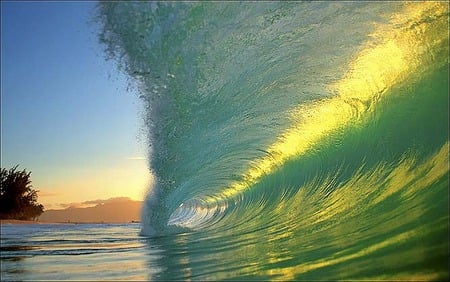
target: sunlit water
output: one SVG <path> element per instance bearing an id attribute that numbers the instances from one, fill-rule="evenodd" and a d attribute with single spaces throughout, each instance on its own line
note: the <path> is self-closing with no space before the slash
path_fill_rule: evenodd
<path id="1" fill-rule="evenodd" d="M 35 247 L 16 251 L 22 259 L 2 257 L 2 275 L 19 279 L 46 278 L 96 279 L 209 280 L 249 279 L 270 280 L 448 280 L 449 232 L 449 112 L 448 5 L 443 2 L 348 2 L 320 1 L 296 2 L 105 2 L 99 4 L 98 21 L 102 28 L 100 38 L 107 52 L 138 87 L 149 135 L 149 165 L 156 180 L 145 202 L 142 225 L 106 226 L 38 226 L 35 232 L 23 232 L 29 241 L 37 240 Z M 45 251 L 47 237 L 59 240 L 67 236 L 75 242 L 56 244 L 58 252 Z"/>
<path id="2" fill-rule="evenodd" d="M 1 226 L 1 281 L 33 280 L 110 280 L 114 279 L 129 280 L 147 280 L 152 272 L 157 272 L 157 268 L 152 266 L 151 260 L 159 256 L 160 250 L 148 246 L 146 239 L 138 236 L 140 224 L 51 224 L 29 225 L 12 225 L 6 224 Z"/>

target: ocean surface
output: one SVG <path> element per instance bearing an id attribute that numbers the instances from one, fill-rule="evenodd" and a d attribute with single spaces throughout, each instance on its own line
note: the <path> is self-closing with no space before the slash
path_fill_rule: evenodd
<path id="1" fill-rule="evenodd" d="M 148 280 L 159 270 L 151 261 L 160 256 L 161 250 L 157 250 L 157 245 L 148 242 L 146 238 L 139 236 L 140 226 L 138 222 L 128 224 L 45 224 L 31 225 L 1 224 L 1 281 L 14 281 L 37 280 L 45 281 L 54 280 L 77 280 L 81 281 L 92 280 Z"/>
<path id="2" fill-rule="evenodd" d="M 149 167 L 156 180 L 146 198 L 141 225 L 99 225 L 6 227 L 11 236 L 2 235 L 2 242 L 12 247 L 2 254 L 2 278 L 85 279 L 224 280 L 449 280 L 449 5 L 444 2 L 355 1 L 255 2 L 105 2 L 99 4 L 96 16 L 102 30 L 99 35 L 107 57 L 116 60 L 118 67 L 129 75 L 130 86 L 136 88 L 145 107 L 145 126 L 148 133 Z"/>

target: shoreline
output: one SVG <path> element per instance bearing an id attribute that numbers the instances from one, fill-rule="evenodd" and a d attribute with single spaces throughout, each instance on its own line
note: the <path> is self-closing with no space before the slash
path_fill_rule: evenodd
<path id="1" fill-rule="evenodd" d="M 45 222 L 39 221 L 23 220 L 7 219 L 3 220 L 4 219 L 0 220 L 0 225 L 8 224 L 19 225 L 26 225 L 24 224 L 30 225 L 47 224 L 59 224 L 61 223 L 53 222 Z"/>
<path id="2" fill-rule="evenodd" d="M 68 224 L 72 225 L 81 224 L 121 224 L 136 223 L 140 223 L 140 221 L 119 222 L 51 222 L 41 221 L 21 220 L 7 219 L 3 220 L 4 219 L 0 220 L 0 225 L 37 225 L 44 224 L 48 225 L 49 224 Z"/>

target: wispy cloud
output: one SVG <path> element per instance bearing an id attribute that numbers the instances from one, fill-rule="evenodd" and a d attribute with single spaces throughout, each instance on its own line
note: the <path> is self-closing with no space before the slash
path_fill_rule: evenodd
<path id="1" fill-rule="evenodd" d="M 115 198 L 103 199 L 91 200 L 82 202 L 62 203 L 61 202 L 58 206 L 63 209 L 72 208 L 84 208 L 91 207 L 99 205 L 101 205 L 109 203 L 115 203 L 120 202 L 133 201 L 128 197 L 113 197 Z"/>
<path id="2" fill-rule="evenodd" d="M 127 160 L 147 160 L 147 158 L 145 157 L 141 157 L 137 156 L 135 157 L 128 157 Z"/>

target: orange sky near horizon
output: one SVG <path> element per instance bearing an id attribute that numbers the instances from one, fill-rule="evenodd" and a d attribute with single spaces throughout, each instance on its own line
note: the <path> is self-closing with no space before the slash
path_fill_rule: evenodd
<path id="1" fill-rule="evenodd" d="M 33 171 L 31 177 L 33 188 L 39 191 L 38 196 L 38 202 L 44 205 L 45 209 L 62 209 L 71 206 L 78 206 L 82 207 L 84 202 L 99 200 L 105 200 L 110 198 L 125 197 L 138 201 L 143 201 L 148 190 L 152 183 L 152 176 L 147 166 L 145 159 L 136 158 L 125 160 L 125 164 L 95 169 L 88 167 L 74 169 L 65 173 L 62 171 L 57 171 L 54 176 L 48 177 L 48 173 L 40 175 L 39 168 Z"/>

